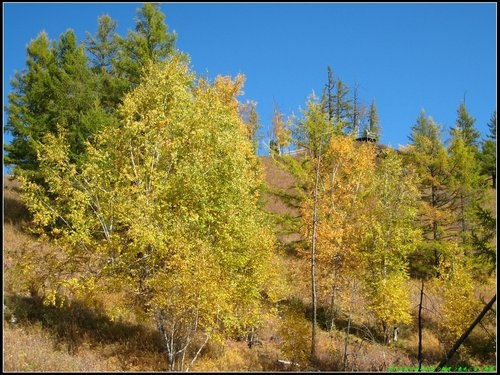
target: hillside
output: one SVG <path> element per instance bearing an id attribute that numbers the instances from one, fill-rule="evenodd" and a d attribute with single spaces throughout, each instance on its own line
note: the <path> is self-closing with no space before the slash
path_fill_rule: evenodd
<path id="1" fill-rule="evenodd" d="M 20 200 L 20 182 L 3 177 L 4 211 L 4 371 L 166 371 L 165 361 L 155 328 L 130 316 L 121 316 L 118 321 L 110 316 L 115 296 L 101 296 L 95 301 L 76 301 L 70 305 L 61 307 L 45 306 L 39 298 L 22 291 L 23 284 L 17 267 L 21 258 L 34 252 L 49 254 L 55 251 L 46 244 L 37 242 L 27 231 L 28 212 Z M 344 331 L 346 321 L 340 320 L 336 331 L 321 329 L 318 333 L 318 362 L 313 369 L 307 363 L 310 328 L 310 290 L 308 284 L 308 260 L 295 249 L 301 239 L 294 220 L 299 214 L 299 209 L 294 206 L 296 194 L 293 177 L 279 168 L 271 157 L 261 157 L 267 187 L 265 208 L 276 219 L 277 235 L 281 248 L 278 266 L 288 284 L 287 300 L 278 308 L 278 316 L 266 318 L 264 324 L 257 333 L 257 344 L 250 348 L 245 341 L 235 339 L 209 345 L 194 367 L 193 371 L 258 371 L 335 370 L 342 369 L 342 356 L 345 338 Z M 372 323 L 368 317 L 359 316 L 360 325 L 353 326 L 349 344 L 349 364 L 352 371 L 386 371 L 391 366 L 410 366 L 416 364 L 418 334 L 409 327 L 401 327 L 399 341 L 388 346 L 381 345 L 368 328 Z M 492 321 L 486 321 L 482 330 L 476 329 L 468 340 L 467 349 L 457 356 L 457 360 L 480 364 L 494 363 L 495 358 L 490 346 L 496 343 L 484 333 L 496 331 Z M 431 310 L 424 313 L 426 324 L 424 332 L 425 352 L 425 364 L 431 365 L 440 360 L 447 348 L 438 340 L 438 323 Z M 495 280 L 491 280 L 476 291 L 478 295 L 487 300 L 495 291 Z M 418 281 L 409 283 L 414 306 L 418 304 Z M 491 208 L 496 209 L 496 191 L 491 190 Z M 429 290 L 428 298 L 437 309 L 439 302 Z M 357 301 L 360 309 L 365 302 L 359 297 Z M 13 314 L 16 318 L 16 323 L 8 323 Z"/>

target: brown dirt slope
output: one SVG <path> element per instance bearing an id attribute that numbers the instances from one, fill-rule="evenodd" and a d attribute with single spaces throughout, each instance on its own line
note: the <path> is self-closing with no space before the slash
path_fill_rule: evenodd
<path id="1" fill-rule="evenodd" d="M 293 201 L 297 194 L 295 186 L 295 180 L 293 176 L 279 167 L 272 157 L 264 155 L 261 159 L 265 174 L 265 180 L 267 184 L 267 191 L 264 197 L 266 201 L 264 209 L 279 218 L 288 218 L 292 220 L 300 215 L 299 209 L 293 205 Z M 284 243 L 289 244 L 300 240 L 301 236 L 296 230 L 287 228 L 286 225 L 278 219 L 277 226 L 278 239 Z"/>

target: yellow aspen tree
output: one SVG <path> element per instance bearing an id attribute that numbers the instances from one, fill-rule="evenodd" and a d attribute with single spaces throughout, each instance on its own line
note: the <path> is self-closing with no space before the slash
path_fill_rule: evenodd
<path id="1" fill-rule="evenodd" d="M 34 217 L 34 225 L 58 244 L 64 261 L 49 294 L 65 293 L 119 291 L 126 296 L 122 306 L 137 306 L 156 326 L 163 340 L 165 355 L 169 370 L 189 370 L 209 340 L 219 340 L 232 335 L 241 335 L 260 324 L 265 296 L 272 301 L 277 298 L 270 266 L 274 239 L 259 205 L 259 187 L 262 181 L 262 173 L 245 125 L 238 112 L 238 99 L 245 77 L 219 77 L 212 83 L 200 78 L 197 82 L 184 59 L 175 57 L 166 62 L 148 66 L 139 85 L 126 96 L 120 109 L 121 123 L 119 127 L 106 128 L 95 136 L 94 144 L 87 143 L 87 159 L 78 172 L 69 161 L 64 135 L 49 136 L 38 146 L 38 156 L 47 188 L 26 181 L 24 197 Z"/>
<path id="2" fill-rule="evenodd" d="M 411 319 L 410 306 L 407 283 L 409 277 L 408 270 L 408 255 L 415 251 L 421 235 L 415 224 L 418 208 L 419 192 L 417 186 L 416 174 L 410 169 L 403 167 L 402 160 L 395 150 L 387 149 L 379 154 L 370 194 L 370 203 L 364 208 L 370 212 L 364 237 L 363 254 L 367 266 L 365 272 L 365 284 L 370 308 L 381 325 L 386 344 L 390 339 L 390 328 L 399 325 L 409 323 Z"/>
<path id="3" fill-rule="evenodd" d="M 276 103 L 273 112 L 272 123 L 274 135 L 275 136 L 278 148 L 278 153 L 281 155 L 286 147 L 290 146 L 291 138 L 291 132 L 289 122 L 284 119 L 284 114 L 280 110 Z"/>
<path id="4" fill-rule="evenodd" d="M 474 293 L 476 285 L 474 278 L 473 261 L 462 254 L 458 244 L 454 245 L 454 255 L 441 265 L 439 271 L 440 276 L 432 280 L 431 285 L 432 291 L 442 298 L 439 319 L 439 325 L 441 333 L 441 340 L 449 344 L 454 343 L 469 326 L 474 320 L 481 310 L 482 306 L 481 302 L 475 297 Z"/>
<path id="5" fill-rule="evenodd" d="M 339 309 L 340 301 L 350 300 L 349 289 L 362 268 L 360 248 L 366 212 L 363 208 L 365 201 L 366 193 L 373 170 L 375 159 L 375 151 L 373 145 L 367 144 L 357 144 L 352 137 L 338 136 L 331 139 L 322 159 L 318 197 L 317 220 L 317 267 L 319 300 L 329 308 L 331 315 L 330 325 L 333 329 L 335 317 Z M 311 208 L 313 203 L 310 199 L 305 202 L 303 209 L 304 223 L 311 222 Z"/>

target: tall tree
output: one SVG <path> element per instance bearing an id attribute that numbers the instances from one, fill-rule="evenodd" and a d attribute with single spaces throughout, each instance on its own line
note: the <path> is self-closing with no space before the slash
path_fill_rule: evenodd
<path id="1" fill-rule="evenodd" d="M 320 146 L 324 151 L 332 135 L 342 135 L 342 128 L 336 124 L 332 130 L 332 126 L 328 119 L 327 115 L 323 110 L 322 102 L 318 102 L 317 98 L 313 94 L 308 98 L 307 107 L 303 112 L 303 118 L 295 117 L 292 132 L 293 141 L 298 148 L 305 148 L 316 158 L 319 154 Z"/>
<path id="2" fill-rule="evenodd" d="M 328 307 L 331 319 L 330 326 L 335 328 L 335 320 L 342 307 L 342 302 L 350 301 L 364 263 L 361 254 L 362 240 L 366 231 L 367 211 L 363 208 L 367 203 L 370 180 L 374 174 L 376 149 L 370 144 L 365 143 L 357 144 L 352 137 L 344 136 L 331 138 L 324 156 L 321 177 L 321 188 L 319 197 L 318 250 L 318 273 L 321 299 Z M 305 212 L 304 217 L 308 218 Z"/>
<path id="3" fill-rule="evenodd" d="M 39 167 L 36 155 L 36 144 L 42 141 L 43 136 L 49 132 L 56 133 L 59 126 L 65 128 L 70 146 L 71 160 L 75 162 L 82 157 L 83 143 L 101 126 L 101 121 L 89 121 L 86 115 L 95 108 L 97 95 L 96 81 L 87 65 L 87 58 L 82 47 L 77 45 L 75 34 L 71 29 L 60 35 L 59 41 L 51 43 L 46 33 L 41 33 L 27 48 L 27 68 L 21 73 L 17 73 L 12 83 L 14 90 L 9 95 L 9 103 L 7 107 L 8 121 L 6 128 L 13 136 L 13 141 L 5 147 L 7 152 L 6 163 L 15 165 L 14 173 L 18 174 L 20 170 L 24 170 L 33 178 L 37 178 Z"/>
<path id="4" fill-rule="evenodd" d="M 50 45 L 51 43 L 46 32 L 41 32 L 35 40 L 31 41 L 27 48 L 27 68 L 21 72 L 16 72 L 14 78 L 11 83 L 13 90 L 8 96 L 9 103 L 6 109 L 8 116 L 6 130 L 11 133 L 13 138 L 10 144 L 5 144 L 6 155 L 4 160 L 7 165 L 15 165 L 14 174 L 18 174 L 19 169 L 29 170 L 31 174 L 35 174 L 38 168 L 38 164 L 34 144 L 43 134 L 55 128 L 51 104 L 55 101 L 54 84 L 52 74 L 58 69 L 56 59 Z"/>
<path id="5" fill-rule="evenodd" d="M 369 230 L 364 237 L 363 254 L 367 265 L 365 275 L 366 287 L 370 308 L 381 325 L 386 344 L 390 341 L 391 328 L 401 324 L 408 323 L 411 319 L 407 280 L 409 278 L 408 271 L 408 255 L 415 251 L 421 236 L 420 230 L 415 225 L 420 195 L 417 186 L 417 177 L 411 169 L 403 166 L 402 159 L 395 150 L 387 149 L 380 154 L 370 189 L 370 202 L 365 206 L 369 213 Z"/>
<path id="6" fill-rule="evenodd" d="M 336 82 L 334 101 L 335 99 L 334 116 L 334 123 L 341 124 L 344 130 L 344 134 L 349 134 L 349 119 L 352 118 L 352 112 L 353 108 L 352 104 L 352 100 L 349 96 L 349 88 L 342 80 L 338 79 Z"/>
<path id="7" fill-rule="evenodd" d="M 352 90 L 353 94 L 352 101 L 352 110 L 351 115 L 350 122 L 347 128 L 347 134 L 352 136 L 356 138 L 359 136 L 361 119 L 363 111 L 363 107 L 362 103 L 360 103 L 358 95 L 358 87 L 356 83 Z"/>
<path id="8" fill-rule="evenodd" d="M 85 42 L 85 46 L 87 50 L 92 56 L 90 61 L 92 69 L 100 72 L 104 72 L 112 73 L 113 66 L 112 68 L 113 61 L 116 57 L 118 52 L 118 45 L 115 39 L 117 34 L 116 33 L 117 23 L 108 15 L 103 15 L 98 18 L 98 28 L 95 36 L 93 36 L 88 32 L 86 33 L 87 37 Z"/>
<path id="9" fill-rule="evenodd" d="M 496 109 L 492 115 L 490 120 L 488 126 L 490 132 L 487 139 L 482 142 L 482 145 L 480 157 L 481 165 L 483 174 L 490 177 L 492 182 L 492 187 L 496 189 L 496 166 L 497 162 L 496 157 Z"/>
<path id="10" fill-rule="evenodd" d="M 378 113 L 377 108 L 375 102 L 375 100 L 373 100 L 370 106 L 369 113 L 369 115 L 367 127 L 365 130 L 365 134 L 371 138 L 373 138 L 378 142 L 380 139 L 380 127 Z"/>
<path id="11" fill-rule="evenodd" d="M 273 112 L 272 123 L 274 136 L 277 144 L 278 149 L 278 153 L 281 155 L 283 152 L 284 148 L 289 146 L 291 141 L 291 131 L 289 127 L 289 123 L 284 118 L 284 114 L 280 111 L 279 107 L 275 102 Z"/>
<path id="12" fill-rule="evenodd" d="M 327 68 L 328 76 L 328 80 L 323 90 L 322 95 L 322 99 L 321 99 L 323 111 L 327 114 L 328 122 L 332 123 L 334 118 L 335 98 L 335 94 L 334 92 L 336 85 L 334 76 L 331 68 L 328 64 Z"/>
<path id="13" fill-rule="evenodd" d="M 94 36 L 87 32 L 87 37 L 84 44 L 91 57 L 90 62 L 90 67 L 96 75 L 99 83 L 99 91 L 101 103 L 106 111 L 113 111 L 120 102 L 125 92 L 130 88 L 130 84 L 126 80 L 118 78 L 115 65 L 118 54 L 119 46 L 117 42 L 118 37 L 116 32 L 117 24 L 109 15 L 104 15 L 99 17 L 98 22 L 98 29 Z"/>
<path id="14" fill-rule="evenodd" d="M 452 127 L 450 132 L 455 133 L 464 140 L 465 145 L 469 147 L 474 147 L 477 152 L 478 145 L 478 141 L 480 134 L 478 130 L 474 128 L 475 119 L 468 113 L 464 102 L 462 102 L 459 107 L 457 111 L 458 116 L 457 118 L 455 127 Z"/>
<path id="15" fill-rule="evenodd" d="M 120 114 L 123 120 L 120 128 L 110 127 L 100 132 L 94 144 L 87 144 L 88 157 L 79 171 L 69 161 L 69 146 L 64 135 L 48 135 L 38 150 L 41 172 L 48 183 L 45 187 L 26 181 L 24 198 L 33 214 L 37 228 L 58 243 L 61 253 L 49 287 L 49 300 L 58 293 L 90 293 L 115 289 L 126 291 L 127 300 L 122 301 L 124 307 L 134 303 L 155 323 L 163 340 L 166 359 L 170 370 L 188 370 L 210 339 L 244 334 L 246 330 L 259 324 L 262 305 L 261 290 L 273 300 L 273 291 L 267 287 L 271 274 L 269 268 L 273 239 L 259 206 L 259 179 L 255 177 L 256 156 L 238 111 L 242 79 L 218 77 L 212 85 L 201 78 L 197 84 L 186 63 L 175 58 L 165 64 L 150 65 L 141 84 L 126 96 Z M 47 193 L 58 198 L 49 199 Z"/>
<path id="16" fill-rule="evenodd" d="M 158 4 L 154 3 L 145 3 L 141 8 L 137 9 L 138 18 L 136 19 L 135 32 L 130 31 L 125 38 L 117 36 L 117 41 L 120 46 L 115 63 L 119 76 L 125 78 L 134 87 L 139 83 L 142 69 L 148 63 L 157 63 L 165 60 L 175 52 L 176 33 L 172 34 L 168 32 L 168 27 L 165 22 L 165 16 L 161 11 Z"/>
<path id="17" fill-rule="evenodd" d="M 59 67 L 54 76 L 56 83 L 55 87 L 57 96 L 57 114 L 54 121 L 68 129 L 67 136 L 69 137 L 70 149 L 72 160 L 78 159 L 84 152 L 84 144 L 89 138 L 98 128 L 100 124 L 94 122 L 82 121 L 82 115 L 91 110 L 96 102 L 96 94 L 97 88 L 95 79 L 87 65 L 88 60 L 85 54 L 83 46 L 77 45 L 76 36 L 72 30 L 68 30 L 66 33 L 62 34 L 57 45 L 54 50 Z"/>
<path id="18" fill-rule="evenodd" d="M 496 118 L 496 109 L 492 114 L 492 115 L 489 122 L 488 123 L 488 127 L 490 131 L 489 138 L 496 140 L 497 123 Z"/>
<path id="19" fill-rule="evenodd" d="M 353 99 L 349 97 L 349 87 L 340 79 L 335 79 L 333 72 L 329 65 L 327 68 L 328 75 L 328 79 L 323 89 L 321 101 L 321 107 L 327 118 L 328 122 L 332 124 L 335 133 L 337 132 L 337 128 L 341 128 L 344 134 L 353 134 L 355 131 L 356 114 L 355 116 L 354 111 Z M 357 101 L 357 90 L 355 96 Z"/>
<path id="20" fill-rule="evenodd" d="M 450 165 L 449 178 L 447 183 L 451 201 L 451 209 L 453 210 L 455 218 L 455 225 L 454 229 L 457 233 L 457 236 L 464 246 L 470 243 L 472 232 L 474 231 L 473 214 L 474 207 L 483 203 L 485 198 L 485 181 L 481 174 L 481 168 L 474 146 L 467 146 L 466 142 L 456 130 L 452 134 L 451 143 L 448 149 Z"/>
<path id="21" fill-rule="evenodd" d="M 422 202 L 419 212 L 419 217 L 423 233 L 423 242 L 419 251 L 413 255 L 413 266 L 426 274 L 434 267 L 437 267 L 445 254 L 449 235 L 448 230 L 453 221 L 450 209 L 450 198 L 447 188 L 449 172 L 449 161 L 447 151 L 442 140 L 442 127 L 434 122 L 431 117 L 426 117 L 425 112 L 421 111 L 416 123 L 412 128 L 410 138 L 411 143 L 407 152 L 407 156 L 414 167 L 419 177 L 419 186 Z"/>
<path id="22" fill-rule="evenodd" d="M 261 126 L 259 122 L 259 117 L 258 113 L 256 109 L 257 104 L 255 101 L 247 100 L 246 102 L 240 105 L 239 110 L 240 115 L 247 128 L 248 137 L 251 141 L 254 146 L 255 153 L 258 149 L 259 139 L 258 132 Z"/>

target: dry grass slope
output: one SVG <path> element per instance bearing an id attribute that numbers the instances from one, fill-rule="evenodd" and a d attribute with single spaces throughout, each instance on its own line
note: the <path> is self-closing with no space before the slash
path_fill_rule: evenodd
<path id="1" fill-rule="evenodd" d="M 163 371 L 167 368 L 159 340 L 153 327 L 137 322 L 132 317 L 124 316 L 121 320 L 112 320 L 109 314 L 115 296 L 102 296 L 96 301 L 74 301 L 69 305 L 60 308 L 45 306 L 40 299 L 22 291 L 14 271 L 16 263 L 26 246 L 39 246 L 40 251 L 53 252 L 48 244 L 39 244 L 25 231 L 29 216 L 20 199 L 20 183 L 4 177 L 4 244 L 4 302 L 8 307 L 4 312 L 3 332 L 4 346 L 4 371 L 100 372 L 105 371 Z M 292 204 L 295 194 L 293 177 L 279 168 L 271 157 L 262 157 L 267 185 L 265 209 L 276 218 L 277 235 L 283 249 L 280 260 L 289 288 L 287 298 L 278 308 L 278 316 L 266 318 L 264 326 L 258 331 L 258 344 L 250 348 L 245 341 L 229 340 L 223 344 L 210 344 L 191 370 L 200 372 L 227 371 L 243 372 L 258 371 L 301 371 L 308 370 L 343 371 L 344 323 L 339 319 L 337 330 L 329 331 L 324 328 L 318 331 L 318 360 L 312 368 L 308 361 L 310 334 L 310 294 L 307 276 L 308 261 L 293 249 L 301 240 L 295 225 L 289 225 L 300 212 Z M 366 326 L 354 324 L 349 341 L 349 353 L 347 371 L 387 371 L 388 366 L 410 366 L 416 364 L 417 333 L 410 327 L 402 327 L 399 342 L 384 347 L 370 336 Z M 495 363 L 496 321 L 490 317 L 481 329 L 476 329 L 453 363 Z M 424 332 L 424 364 L 433 365 L 441 358 L 446 349 L 439 340 L 436 320 L 431 311 L 426 313 L 426 328 Z M 496 281 L 477 290 L 479 295 L 489 299 L 496 288 Z M 418 298 L 418 283 L 412 281 L 410 286 L 414 303 Z M 491 192 L 491 207 L 496 211 L 496 191 Z M 7 323 L 12 313 L 18 318 L 15 324 Z M 369 320 L 364 319 L 363 324 L 370 325 Z"/>

